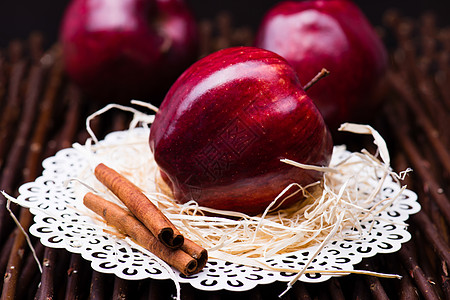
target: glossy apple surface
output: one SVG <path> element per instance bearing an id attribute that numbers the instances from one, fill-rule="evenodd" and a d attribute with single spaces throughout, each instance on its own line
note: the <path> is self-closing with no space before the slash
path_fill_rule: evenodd
<path id="1" fill-rule="evenodd" d="M 295 72 L 285 59 L 272 52 L 252 47 L 238 47 L 221 50 L 200 60 L 187 69 L 172 86 L 161 105 L 151 129 L 150 146 L 163 177 L 171 188 L 176 199 L 182 203 L 193 199 L 203 206 L 252 214 L 261 213 L 287 185 L 294 182 L 303 185 L 319 180 L 323 174 L 316 171 L 307 171 L 279 162 L 284 157 L 303 163 L 324 166 L 329 164 L 332 148 L 331 136 L 317 108 L 301 87 Z M 293 197 L 284 202 L 284 206 L 289 205 L 300 198 Z"/>
<path id="2" fill-rule="evenodd" d="M 65 13 L 61 27 L 60 39 L 63 49 L 65 68 L 69 77 L 90 95 L 98 99 L 110 102 L 119 101 L 129 101 L 134 98 L 155 101 L 149 97 L 158 93 L 165 93 L 170 86 L 176 79 L 197 57 L 198 36 L 195 21 L 182 0 L 73 0 L 69 5 Z"/>
<path id="3" fill-rule="evenodd" d="M 374 30 L 358 7 L 350 1 L 342 0 L 319 0 L 315 1 L 288 1 L 278 4 L 266 14 L 260 26 L 255 42 L 256 46 L 273 51 L 286 58 L 297 71 L 300 81 L 304 85 L 323 68 L 330 70 L 330 76 L 320 81 L 308 90 L 307 94 L 315 101 L 330 129 L 335 130 L 342 122 L 367 120 L 375 105 L 374 95 L 387 66 L 387 56 L 385 48 Z"/>

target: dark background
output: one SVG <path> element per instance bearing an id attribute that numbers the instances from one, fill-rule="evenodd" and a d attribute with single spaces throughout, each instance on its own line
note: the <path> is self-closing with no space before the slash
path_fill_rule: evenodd
<path id="1" fill-rule="evenodd" d="M 10 40 L 16 38 L 25 39 L 35 29 L 45 33 L 47 46 L 55 42 L 58 36 L 58 30 L 64 9 L 70 0 L 0 0 L 0 48 L 6 46 Z M 256 29 L 262 17 L 266 11 L 280 0 L 253 0 L 247 1 L 225 0 L 186 0 L 195 15 L 199 20 L 216 16 L 219 11 L 226 10 L 232 12 L 235 25 L 247 25 L 254 29 Z M 380 24 L 383 12 L 390 8 L 396 8 L 404 15 L 416 17 L 426 11 L 431 11 L 437 14 L 440 26 L 450 24 L 450 0 L 397 0 L 393 1 L 381 0 L 377 1 L 365 0 L 354 0 L 360 7 L 374 25 Z"/>

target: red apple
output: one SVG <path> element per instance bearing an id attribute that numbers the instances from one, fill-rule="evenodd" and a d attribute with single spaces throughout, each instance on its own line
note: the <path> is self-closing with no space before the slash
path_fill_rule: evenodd
<path id="1" fill-rule="evenodd" d="M 159 93 L 165 93 L 170 86 L 187 67 L 196 60 L 198 40 L 195 21 L 182 0 L 73 0 L 69 5 L 63 18 L 60 38 L 63 48 L 65 68 L 70 78 L 89 94 L 100 100 L 109 101 L 127 101 L 134 98 L 156 100 L 149 97 Z"/>
<path id="2" fill-rule="evenodd" d="M 198 61 L 185 71 L 169 90 L 151 127 L 150 146 L 163 177 L 171 188 L 176 199 L 181 202 L 196 200 L 200 205 L 218 209 L 231 210 L 251 214 L 261 213 L 289 183 L 309 184 L 321 178 L 321 172 L 305 170 L 282 163 L 279 159 L 286 158 L 306 164 L 324 166 L 329 164 L 332 148 L 331 136 L 320 113 L 302 88 L 295 72 L 285 59 L 270 51 L 249 47 L 237 47 L 218 51 Z M 283 207 L 290 205 L 299 198 L 293 197 L 284 202 Z"/>
<path id="3" fill-rule="evenodd" d="M 372 113 L 375 106 L 374 94 L 387 66 L 387 56 L 385 48 L 374 30 L 358 7 L 350 1 L 342 0 L 319 0 L 315 1 L 288 1 L 280 3 L 268 12 L 261 23 L 255 42 L 256 46 L 275 52 L 288 60 L 297 72 L 301 83 L 305 84 L 324 67 L 330 71 L 330 75 L 313 86 L 307 93 L 316 103 L 330 129 L 335 130 L 342 122 L 353 121 L 365 121 L 368 113 Z"/>

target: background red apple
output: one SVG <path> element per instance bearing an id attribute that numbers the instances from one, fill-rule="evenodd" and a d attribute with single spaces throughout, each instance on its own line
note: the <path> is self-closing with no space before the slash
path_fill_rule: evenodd
<path id="1" fill-rule="evenodd" d="M 70 78 L 86 92 L 97 99 L 109 102 L 122 101 L 128 101 L 134 98 L 155 102 L 157 95 L 165 93 L 173 82 L 197 57 L 198 38 L 195 20 L 182 0 L 73 0 L 68 6 L 63 19 L 60 38 L 63 48 L 65 68 Z"/>
<path id="2" fill-rule="evenodd" d="M 280 159 L 287 158 L 303 163 L 323 166 L 329 164 L 332 148 L 331 137 L 321 115 L 312 101 L 304 92 L 295 72 L 285 59 L 270 51 L 249 47 L 237 47 L 218 51 L 198 61 L 185 71 L 169 90 L 151 127 L 150 146 L 163 177 L 172 189 L 176 199 L 183 202 L 194 199 L 201 205 L 219 209 L 232 210 L 252 214 L 261 213 L 288 184 L 296 182 L 305 185 L 320 179 L 321 175 L 318 171 L 308 171 L 282 163 Z M 293 197 L 285 202 L 284 207 L 300 199 Z"/>
<path id="3" fill-rule="evenodd" d="M 324 118 L 332 131 L 338 127 L 341 123 L 349 121 L 366 121 L 376 106 L 375 93 L 381 78 L 387 67 L 387 56 L 385 48 L 376 33 L 363 14 L 351 1 L 343 0 L 314 0 L 312 1 L 285 1 L 272 8 L 265 16 L 260 26 L 255 42 L 256 46 L 273 51 L 286 58 L 297 71 L 300 81 L 304 85 L 318 72 L 323 68 L 330 70 L 330 75 L 313 86 L 307 93 L 316 103 Z"/>

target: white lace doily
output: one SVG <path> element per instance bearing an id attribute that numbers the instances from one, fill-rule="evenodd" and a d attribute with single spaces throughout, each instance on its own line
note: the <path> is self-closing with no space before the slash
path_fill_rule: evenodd
<path id="1" fill-rule="evenodd" d="M 31 234 L 39 238 L 46 247 L 64 248 L 73 253 L 79 253 L 90 262 L 94 270 L 105 273 L 112 273 L 123 279 L 142 279 L 146 278 L 165 279 L 171 278 L 170 272 L 149 256 L 119 237 L 98 229 L 98 223 L 82 212 L 86 210 L 76 198 L 75 185 L 67 184 L 67 180 L 75 178 L 88 164 L 85 157 L 72 147 L 60 151 L 54 156 L 43 161 L 43 174 L 33 182 L 23 184 L 19 190 L 19 197 L 15 200 L 19 205 L 30 208 L 31 213 L 35 215 L 33 224 L 30 229 Z M 404 225 L 397 225 L 407 220 L 410 214 L 414 214 L 420 210 L 416 194 L 409 190 L 404 190 L 401 195 L 390 207 L 383 211 L 379 219 L 375 221 L 366 221 L 362 226 L 371 227 L 370 234 L 359 240 L 346 240 L 334 241 L 323 249 L 308 268 L 318 270 L 353 270 L 353 266 L 366 257 L 374 256 L 378 253 L 391 253 L 400 249 L 401 245 L 411 237 Z M 311 257 L 314 252 L 314 246 L 303 250 L 266 259 L 265 264 L 293 271 L 291 273 L 269 271 L 257 268 L 234 264 L 219 260 L 210 259 L 204 269 L 198 274 L 188 277 L 176 272 L 179 282 L 187 282 L 196 288 L 204 290 L 218 290 L 223 289 L 235 291 L 249 290 L 259 284 L 264 284 L 280 281 L 289 282 Z M 390 198 L 400 192 L 400 186 L 389 177 L 383 187 L 381 197 Z M 329 279 L 332 275 L 314 274 L 303 274 L 300 280 L 306 282 L 321 282 Z M 101 143 L 118 143 L 131 131 L 112 132 Z M 148 136 L 148 129 L 132 129 L 133 134 Z M 344 149 L 342 153 L 334 153 L 333 159 L 340 159 L 348 153 Z"/>

